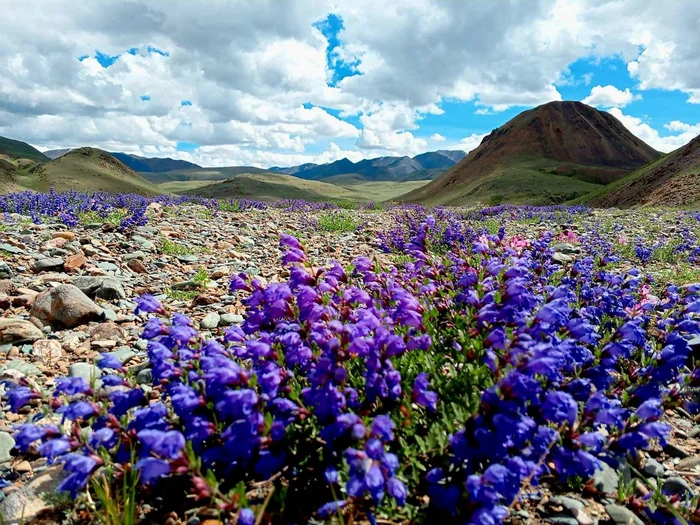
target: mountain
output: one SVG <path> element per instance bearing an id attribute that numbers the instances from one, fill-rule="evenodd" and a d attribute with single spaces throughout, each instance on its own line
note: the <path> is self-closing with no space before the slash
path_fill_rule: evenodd
<path id="1" fill-rule="evenodd" d="M 259 174 L 270 173 L 268 170 L 252 167 L 241 166 L 243 167 L 199 168 L 161 172 L 142 173 L 143 177 L 156 184 L 168 182 L 184 182 L 207 181 L 219 181 L 228 179 L 233 176 L 247 173 L 254 174 Z"/>
<path id="2" fill-rule="evenodd" d="M 18 172 L 15 177 L 17 183 L 25 188 L 44 192 L 52 188 L 63 191 L 69 190 L 88 191 L 105 191 L 115 193 L 137 193 L 147 195 L 164 193 L 155 186 L 108 153 L 95 148 L 78 148 L 71 151 L 55 160 L 43 163 L 39 163 Z"/>
<path id="3" fill-rule="evenodd" d="M 657 160 L 638 169 L 627 176 L 595 193 L 580 199 L 591 206 L 627 208 L 635 206 L 687 206 L 700 203 L 700 135 L 686 145 Z"/>
<path id="4" fill-rule="evenodd" d="M 58 149 L 46 151 L 45 150 L 44 155 L 48 157 L 49 159 L 54 160 L 66 154 L 71 151 L 71 148 L 65 148 L 63 149 Z"/>
<path id="5" fill-rule="evenodd" d="M 0 153 L 14 159 L 27 159 L 38 162 L 44 162 L 50 160 L 50 159 L 38 150 L 27 143 L 3 137 L 0 137 Z"/>
<path id="6" fill-rule="evenodd" d="M 445 170 L 451 167 L 465 156 L 464 151 L 450 151 L 445 150 L 421 154 L 414 157 L 382 157 L 371 159 L 367 159 L 354 163 L 346 158 L 330 163 L 321 165 L 311 164 L 282 168 L 273 166 L 269 171 L 292 175 L 309 180 L 320 180 L 337 183 L 369 181 L 394 181 L 427 180 L 437 177 Z"/>
<path id="7" fill-rule="evenodd" d="M 503 202 L 537 204 L 548 204 L 562 202 L 586 195 L 622 177 L 641 166 L 658 158 L 661 154 L 633 135 L 613 116 L 579 102 L 566 101 L 549 103 L 521 113 L 485 137 L 479 146 L 438 179 L 402 197 L 404 201 L 431 204 L 453 205 L 479 202 L 493 204 Z"/>
<path id="8" fill-rule="evenodd" d="M 166 158 L 149 158 L 128 154 L 116 152 L 112 152 L 111 155 L 133 170 L 140 173 L 159 173 L 177 170 L 199 169 L 201 167 L 196 164 L 181 160 Z"/>

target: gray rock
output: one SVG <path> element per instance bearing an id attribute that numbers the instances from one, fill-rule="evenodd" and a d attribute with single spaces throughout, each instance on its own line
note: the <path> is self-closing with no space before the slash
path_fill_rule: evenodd
<path id="1" fill-rule="evenodd" d="M 692 493 L 691 487 L 689 485 L 686 480 L 678 476 L 672 476 L 665 480 L 662 485 L 662 490 L 667 493 L 673 494 L 677 494 L 682 495 L 686 493 Z"/>
<path id="2" fill-rule="evenodd" d="M 37 296 L 31 311 L 30 315 L 48 324 L 61 326 L 69 329 L 92 321 L 96 321 L 102 316 L 102 309 L 98 306 L 86 295 L 80 289 L 73 285 L 62 285 L 41 293 Z"/>
<path id="3" fill-rule="evenodd" d="M 122 365 L 126 364 L 128 362 L 136 356 L 135 352 L 128 348 L 126 348 L 110 352 L 105 353 L 106 356 L 112 356 L 116 357 L 120 361 Z"/>
<path id="4" fill-rule="evenodd" d="M 96 366 L 90 363 L 81 362 L 83 363 L 75 363 L 69 366 L 69 377 L 82 377 L 89 383 L 101 377 L 102 373 L 100 369 Z"/>
<path id="5" fill-rule="evenodd" d="M 182 263 L 188 264 L 197 262 L 199 259 L 197 256 L 193 255 L 185 255 L 183 256 L 177 256 L 178 261 Z"/>
<path id="6" fill-rule="evenodd" d="M 664 466 L 657 461 L 649 457 L 646 462 L 643 469 L 644 473 L 650 476 L 655 477 L 662 477 L 665 472 Z"/>
<path id="7" fill-rule="evenodd" d="M 119 280 L 112 278 L 104 278 L 100 287 L 96 290 L 95 295 L 97 297 L 108 301 L 126 298 L 126 294 L 122 284 Z"/>
<path id="8" fill-rule="evenodd" d="M 0 252 L 5 252 L 14 255 L 20 255 L 25 253 L 23 250 L 9 244 L 5 243 L 0 243 Z"/>
<path id="9" fill-rule="evenodd" d="M 94 297 L 96 292 L 102 285 L 104 277 L 97 277 L 81 276 L 72 280 L 72 284 L 85 294 L 88 296 Z"/>
<path id="10" fill-rule="evenodd" d="M 220 317 L 220 325 L 224 326 L 228 326 L 234 324 L 243 324 L 244 320 L 243 316 L 238 314 L 232 314 L 222 314 Z"/>
<path id="11" fill-rule="evenodd" d="M 0 515 L 3 519 L 3 523 L 7 525 L 16 525 L 35 522 L 36 517 L 50 506 L 41 497 L 42 493 L 55 493 L 58 486 L 67 474 L 61 466 L 55 466 L 45 470 L 39 475 L 18 490 L 7 496 L 0 504 Z"/>
<path id="12" fill-rule="evenodd" d="M 691 456 L 680 461 L 677 466 L 678 470 L 687 470 L 692 469 L 699 465 L 700 465 L 700 454 L 696 454 L 698 455 Z M 691 433 L 692 435 L 692 430 Z"/>
<path id="13" fill-rule="evenodd" d="M 148 341 L 143 339 L 139 339 L 134 343 L 134 347 L 142 351 L 146 351 L 148 347 Z"/>
<path id="14" fill-rule="evenodd" d="M 687 458 L 691 455 L 689 453 L 673 444 L 667 444 L 663 449 L 665 453 L 674 458 L 678 458 L 683 459 Z"/>
<path id="15" fill-rule="evenodd" d="M 568 243 L 560 243 L 555 245 L 550 248 L 555 252 L 566 254 L 569 255 L 581 253 L 581 249 Z"/>
<path id="16" fill-rule="evenodd" d="M 123 255 L 123 259 L 126 263 L 127 262 L 131 260 L 138 259 L 145 259 L 146 255 L 144 252 L 140 251 L 137 251 Z"/>
<path id="17" fill-rule="evenodd" d="M 619 525 L 644 525 L 643 521 L 633 513 L 633 512 L 626 508 L 616 504 L 609 504 L 604 508 L 612 520 Z"/>
<path id="18" fill-rule="evenodd" d="M 118 271 L 119 267 L 115 264 L 111 262 L 98 262 L 96 266 L 106 271 Z"/>
<path id="19" fill-rule="evenodd" d="M 135 243 L 139 245 L 142 249 L 147 251 L 151 251 L 155 248 L 155 244 L 151 241 L 141 236 L 137 235 L 133 235 L 131 238 Z"/>
<path id="20" fill-rule="evenodd" d="M 215 313 L 209 313 L 200 323 L 200 327 L 206 329 L 212 329 L 216 328 L 219 324 L 220 318 L 219 314 Z"/>
<path id="21" fill-rule="evenodd" d="M 142 370 L 137 374 L 136 379 L 137 384 L 141 385 L 146 384 L 151 384 L 153 380 L 153 374 L 151 368 L 146 369 Z"/>
<path id="22" fill-rule="evenodd" d="M 12 277 L 13 273 L 11 269 L 8 264 L 0 260 L 0 279 L 8 279 Z"/>
<path id="23" fill-rule="evenodd" d="M 597 471 L 594 475 L 594 483 L 597 490 L 604 493 L 609 494 L 616 493 L 619 481 L 617 472 L 604 462 L 601 461 L 602 469 Z"/>
<path id="24" fill-rule="evenodd" d="M 551 259 L 553 263 L 555 263 L 563 265 L 574 260 L 575 259 L 571 256 L 563 253 L 557 252 L 556 252 L 552 255 Z"/>
<path id="25" fill-rule="evenodd" d="M 35 273 L 39 273 L 45 271 L 62 271 L 64 268 L 64 260 L 61 258 L 55 257 L 57 258 L 46 258 L 40 259 L 35 262 L 32 267 L 32 271 Z"/>
<path id="26" fill-rule="evenodd" d="M 6 364 L 1 370 L 15 370 L 19 372 L 24 376 L 40 375 L 41 371 L 34 365 L 26 362 L 20 359 L 15 359 Z"/>
<path id="27" fill-rule="evenodd" d="M 581 510 L 584 508 L 584 504 L 580 501 L 570 497 L 557 495 L 550 499 L 551 503 L 565 508 L 570 511 L 577 510 Z"/>
<path id="28" fill-rule="evenodd" d="M 15 447 L 15 441 L 11 435 L 6 432 L 0 432 L 0 464 L 10 461 L 12 457 L 10 451 Z"/>
<path id="29" fill-rule="evenodd" d="M 563 514 L 555 514 L 545 518 L 545 522 L 557 525 L 579 525 L 578 521 L 574 518 L 570 516 Z"/>
<path id="30" fill-rule="evenodd" d="M 105 320 L 113 322 L 118 320 L 118 316 L 114 310 L 107 308 L 105 308 L 102 315 Z"/>
<path id="31" fill-rule="evenodd" d="M 28 321 L 15 318 L 0 318 L 0 343 L 7 343 L 30 342 L 43 338 L 43 333 L 35 325 Z"/>

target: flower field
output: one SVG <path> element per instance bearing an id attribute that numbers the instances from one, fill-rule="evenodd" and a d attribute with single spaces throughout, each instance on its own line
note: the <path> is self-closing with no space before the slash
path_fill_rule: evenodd
<path id="1" fill-rule="evenodd" d="M 135 298 L 153 378 L 147 385 L 136 381 L 136 372 L 108 354 L 97 359 L 101 378 L 61 377 L 47 390 L 22 380 L 6 385 L 6 400 L 13 412 L 35 406 L 30 420 L 16 425 L 14 436 L 19 453 L 62 464 L 68 475 L 58 488 L 75 498 L 69 513 L 87 523 L 97 512 L 105 523 L 160 523 L 210 519 L 239 525 L 317 523 L 533 523 L 537 494 L 572 494 L 609 505 L 594 479 L 606 468 L 622 474 L 613 501 L 645 523 L 676 524 L 700 522 L 696 489 L 672 492 L 653 485 L 643 473 L 647 450 L 661 453 L 675 432 L 667 414 L 681 413 L 694 425 L 700 372 L 693 367 L 700 343 L 700 215 L 688 212 L 619 212 L 608 214 L 582 207 L 512 207 L 453 209 L 371 205 L 351 227 L 360 229 L 373 220 L 381 225 L 373 241 L 384 257 L 363 257 L 341 262 L 314 257 L 302 235 L 282 234 L 278 240 L 283 280 L 268 283 L 243 272 L 230 276 L 230 292 L 245 303 L 244 323 L 204 334 L 185 311 L 174 311 L 149 294 Z M 71 227 L 87 222 L 109 222 L 125 233 L 148 223 L 150 203 L 172 208 L 194 206 L 221 215 L 271 207 L 321 217 L 307 224 L 317 229 L 327 214 L 356 215 L 338 204 L 204 200 L 99 195 L 26 193 L 0 197 L 0 208 L 8 225 L 26 217 L 34 223 L 59 222 Z M 650 487 L 645 493 L 625 489 L 633 478 Z"/>

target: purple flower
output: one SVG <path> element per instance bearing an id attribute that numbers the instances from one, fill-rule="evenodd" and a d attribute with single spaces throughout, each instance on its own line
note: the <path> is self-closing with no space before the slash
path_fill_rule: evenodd
<path id="1" fill-rule="evenodd" d="M 97 362 L 97 366 L 102 369 L 105 368 L 118 369 L 122 368 L 122 364 L 118 357 L 114 355 L 110 355 L 105 353 L 101 353 L 100 358 Z"/>
<path id="2" fill-rule="evenodd" d="M 151 294 L 146 294 L 142 296 L 135 299 L 137 306 L 135 310 L 135 314 L 138 315 L 141 313 L 157 313 L 164 314 L 165 312 L 163 308 L 159 302 Z"/>
<path id="3" fill-rule="evenodd" d="M 143 484 L 148 484 L 161 477 L 168 475 L 171 469 L 169 463 L 163 460 L 149 457 L 140 460 L 135 464 L 135 468 L 140 472 L 140 482 Z"/>
<path id="4" fill-rule="evenodd" d="M 7 395 L 10 406 L 10 410 L 15 413 L 21 408 L 26 405 L 27 405 L 34 395 L 32 391 L 27 387 L 19 387 L 10 391 Z"/>
<path id="5" fill-rule="evenodd" d="M 428 381 L 428 377 L 426 373 L 422 373 L 417 376 L 413 386 L 412 397 L 415 402 L 419 405 L 427 408 L 433 413 L 436 409 L 438 398 L 437 394 L 428 390 L 430 386 Z"/>

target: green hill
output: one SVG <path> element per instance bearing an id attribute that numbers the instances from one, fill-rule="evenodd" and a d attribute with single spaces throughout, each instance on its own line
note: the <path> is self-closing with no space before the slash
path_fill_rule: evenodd
<path id="1" fill-rule="evenodd" d="M 0 154 L 6 155 L 14 159 L 27 159 L 38 162 L 45 162 L 51 160 L 38 150 L 27 143 L 3 137 L 0 137 Z"/>
<path id="2" fill-rule="evenodd" d="M 154 195 L 163 193 L 162 189 L 151 183 L 109 154 L 101 150 L 93 148 L 78 148 L 55 160 L 23 167 L 15 170 L 14 181 L 21 186 L 28 189 L 45 192 L 52 188 L 63 191 L 67 190 L 90 191 L 105 191 L 115 193 L 137 193 L 147 195 Z"/>
<path id="3" fill-rule="evenodd" d="M 167 182 L 210 181 L 222 181 L 241 174 L 259 174 L 272 173 L 267 170 L 254 167 L 240 166 L 242 167 L 199 168 L 180 170 L 175 170 L 163 172 L 140 172 L 143 177 L 152 182 L 158 184 Z"/>

